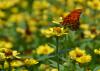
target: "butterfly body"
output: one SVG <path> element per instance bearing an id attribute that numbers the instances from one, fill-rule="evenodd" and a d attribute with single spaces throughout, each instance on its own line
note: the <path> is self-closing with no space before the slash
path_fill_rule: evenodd
<path id="1" fill-rule="evenodd" d="M 66 26 L 71 26 L 73 30 L 74 29 L 80 28 L 79 27 L 79 23 L 80 25 L 79 19 L 82 12 L 82 10 L 81 9 L 77 9 L 73 11 L 69 14 L 69 15 L 63 18 L 63 22 L 60 23 L 65 26 L 68 25 Z"/>

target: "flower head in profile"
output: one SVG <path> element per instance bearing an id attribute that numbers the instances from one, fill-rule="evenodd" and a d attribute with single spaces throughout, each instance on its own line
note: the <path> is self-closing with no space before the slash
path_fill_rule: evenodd
<path id="1" fill-rule="evenodd" d="M 10 61 L 12 62 L 10 63 L 12 67 L 19 67 L 25 64 L 20 60 L 12 60 L 14 61 Z"/>
<path id="2" fill-rule="evenodd" d="M 18 51 L 9 49 L 4 49 L 3 52 L 5 55 L 6 59 L 7 59 L 11 58 L 9 59 L 17 58 L 21 58 L 18 56 L 20 53 Z"/>
<path id="3" fill-rule="evenodd" d="M 38 47 L 36 51 L 38 55 L 39 54 L 48 54 L 53 53 L 55 49 L 51 47 L 47 44 L 43 45 L 42 45 Z"/>
<path id="4" fill-rule="evenodd" d="M 54 18 L 54 20 L 52 22 L 56 24 L 60 24 L 61 21 L 62 23 L 63 19 L 64 18 L 60 17 L 58 18 Z"/>
<path id="5" fill-rule="evenodd" d="M 17 57 L 17 59 L 21 58 L 17 55 L 21 54 L 19 52 L 15 50 L 7 49 L 6 48 L 4 49 L 0 52 L 0 60 L 2 61 L 3 60 L 12 59 L 16 59 Z"/>
<path id="6" fill-rule="evenodd" d="M 78 62 L 79 63 L 86 63 L 91 61 L 91 56 L 86 54 L 85 50 L 82 50 L 78 48 L 74 48 L 76 49 L 70 51 L 69 54 L 70 58 Z"/>
<path id="7" fill-rule="evenodd" d="M 39 63 L 36 59 L 31 58 L 27 58 L 24 60 L 24 64 L 27 65 L 33 65 Z"/>
<path id="8" fill-rule="evenodd" d="M 50 38 L 48 37 L 55 36 L 61 36 L 67 34 L 68 34 L 64 28 L 58 27 L 51 27 L 53 28 L 43 29 L 42 28 L 41 33 L 47 37 Z"/>

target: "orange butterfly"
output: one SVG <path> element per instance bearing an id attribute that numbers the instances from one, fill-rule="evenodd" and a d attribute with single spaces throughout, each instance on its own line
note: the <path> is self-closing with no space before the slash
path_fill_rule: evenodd
<path id="1" fill-rule="evenodd" d="M 69 14 L 69 15 L 63 18 L 63 22 L 60 23 L 64 26 L 69 26 L 74 30 L 78 29 L 80 24 L 79 19 L 82 12 L 82 9 L 77 9 L 73 11 Z"/>

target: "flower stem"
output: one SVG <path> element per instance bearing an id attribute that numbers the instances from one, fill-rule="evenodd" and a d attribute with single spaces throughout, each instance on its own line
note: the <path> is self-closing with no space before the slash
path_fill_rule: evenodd
<path id="1" fill-rule="evenodd" d="M 5 71 L 4 66 L 4 60 L 2 63 L 2 70 L 4 70 Z"/>
<path id="2" fill-rule="evenodd" d="M 9 67 L 8 71 L 12 71 L 10 61 L 7 63 L 9 63 Z"/>
<path id="3" fill-rule="evenodd" d="M 57 61 L 57 65 L 58 71 L 60 71 L 59 60 L 60 62 L 59 57 L 59 39 L 60 38 L 56 37 L 56 53 Z"/>

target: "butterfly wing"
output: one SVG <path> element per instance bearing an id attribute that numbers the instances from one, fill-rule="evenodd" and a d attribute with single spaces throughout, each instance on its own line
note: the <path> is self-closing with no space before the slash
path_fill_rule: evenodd
<path id="1" fill-rule="evenodd" d="M 79 19 L 82 12 L 82 10 L 81 9 L 77 9 L 73 11 L 69 14 L 69 15 L 64 18 L 63 17 L 63 22 L 61 24 L 65 26 L 68 25 L 66 26 L 70 26 L 74 29 L 80 28 L 79 27 L 79 23 L 80 25 Z"/>

